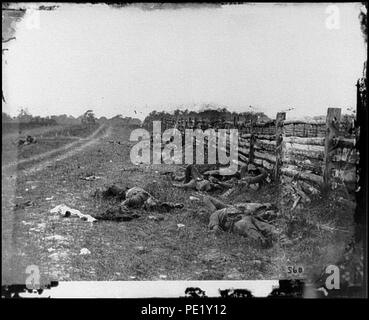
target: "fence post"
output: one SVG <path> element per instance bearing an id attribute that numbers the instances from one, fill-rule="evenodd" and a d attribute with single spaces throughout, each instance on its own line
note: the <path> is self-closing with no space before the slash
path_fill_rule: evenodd
<path id="1" fill-rule="evenodd" d="M 367 93 L 367 80 L 365 72 L 366 66 L 366 62 L 364 66 L 363 78 L 358 79 L 356 86 L 357 86 L 357 100 L 355 128 L 356 134 L 356 140 L 357 142 L 356 147 L 360 153 L 359 162 L 360 174 L 358 184 L 359 189 L 356 193 L 357 209 L 354 214 L 355 228 L 355 238 L 359 240 L 364 239 L 366 224 L 367 226 L 367 211 L 368 207 L 367 198 L 367 192 L 368 188 L 367 179 L 368 170 L 367 166 L 368 154 L 368 149 L 367 145 L 368 141 L 368 127 L 367 122 L 368 116 L 367 99 L 366 101 Z M 364 273 L 364 280 L 368 275 Z M 364 266 L 364 270 L 366 270 L 365 265 Z"/>
<path id="2" fill-rule="evenodd" d="M 275 136 L 276 142 L 276 161 L 274 171 L 274 179 L 276 183 L 279 183 L 280 179 L 280 171 L 282 164 L 282 151 L 283 131 L 284 121 L 286 118 L 286 113 L 284 112 L 278 112 L 276 116 L 276 132 Z"/>
<path id="3" fill-rule="evenodd" d="M 334 140 L 339 134 L 339 126 L 341 114 L 341 108 L 328 108 L 327 112 L 326 123 L 325 146 L 324 151 L 323 174 L 323 191 L 328 192 L 330 188 L 331 177 L 332 161 L 332 154 L 335 148 L 335 144 Z"/>
<path id="4" fill-rule="evenodd" d="M 254 119 L 251 119 L 250 128 L 250 135 L 249 152 L 249 162 L 250 164 L 254 163 L 254 144 L 255 140 L 254 129 Z"/>

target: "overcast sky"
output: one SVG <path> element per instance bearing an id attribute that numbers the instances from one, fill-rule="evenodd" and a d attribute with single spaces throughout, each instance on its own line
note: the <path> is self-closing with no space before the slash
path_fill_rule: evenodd
<path id="1" fill-rule="evenodd" d="M 247 111 L 249 104 L 273 117 L 277 112 L 292 107 L 296 108 L 287 117 L 311 116 L 325 114 L 327 107 L 355 107 L 356 99 L 355 83 L 362 73 L 365 51 L 358 18 L 360 4 L 339 4 L 339 29 L 328 29 L 326 24 L 328 4 L 281 5 L 265 4 L 224 6 L 220 8 L 161 10 L 148 11 L 135 8 L 114 9 L 104 5 L 77 5 L 65 4 L 55 11 L 40 11 L 39 28 L 33 28 L 27 17 L 17 24 L 16 40 L 9 42 L 4 57 L 8 63 L 4 65 L 3 86 L 7 103 L 2 105 L 3 110 L 14 115 L 20 107 L 27 107 L 30 112 L 37 115 L 66 114 L 78 116 L 88 109 L 93 109 L 97 115 L 110 117 L 119 114 L 143 119 L 150 110 L 171 110 L 176 106 L 190 107 L 195 104 L 210 103 L 228 106 L 231 111 Z"/>

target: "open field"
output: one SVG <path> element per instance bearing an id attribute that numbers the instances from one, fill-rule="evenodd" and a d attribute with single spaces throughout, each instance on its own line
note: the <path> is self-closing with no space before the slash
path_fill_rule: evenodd
<path id="1" fill-rule="evenodd" d="M 50 147 L 59 148 L 74 142 L 60 143 L 60 136 L 51 138 L 51 130 L 44 149 L 34 144 L 25 147 L 39 148 L 19 156 L 18 160 L 29 159 L 16 166 L 10 166 L 5 162 L 2 173 L 3 283 L 24 283 L 26 266 L 38 265 L 45 280 L 51 278 L 59 280 L 161 280 L 279 279 L 287 276 L 287 267 L 292 266 L 302 266 L 306 272 L 301 277 L 321 273 L 326 265 L 333 264 L 340 260 L 344 249 L 351 237 L 353 209 L 345 206 L 332 199 L 312 198 L 312 203 L 294 214 L 294 220 L 287 208 L 282 208 L 277 186 L 268 183 L 258 191 L 250 190 L 226 200 L 230 203 L 247 199 L 253 202 L 270 202 L 278 205 L 282 216 L 276 224 L 289 235 L 294 244 L 287 247 L 275 242 L 272 247 L 265 248 L 237 235 L 226 233 L 216 235 L 208 231 L 207 218 L 199 215 L 199 206 L 188 199 L 194 192 L 173 188 L 164 172 L 176 170 L 183 166 L 165 165 L 132 165 L 129 155 L 131 144 L 128 140 L 131 128 L 115 126 L 101 128 L 95 136 L 90 137 L 94 130 L 86 128 L 79 132 L 87 139 L 75 140 L 79 143 L 52 153 Z M 168 213 L 142 212 L 139 218 L 126 222 L 115 222 L 99 221 L 92 224 L 73 218 L 56 218 L 48 212 L 57 205 L 62 204 L 94 216 L 115 203 L 95 199 L 92 195 L 95 190 L 113 184 L 130 187 L 140 186 L 162 200 L 184 203 L 184 209 L 176 209 Z M 87 181 L 80 178 L 91 175 L 100 176 L 97 180 Z M 32 200 L 32 205 L 14 209 L 14 205 L 24 203 Z M 79 255 L 81 248 L 86 248 L 92 253 L 88 255 Z M 156 221 L 149 219 L 149 215 L 162 216 L 162 220 Z M 46 152 L 46 156 L 37 158 L 37 154 Z M 9 150 L 3 152 L 3 157 L 7 158 Z M 329 226 L 329 231 L 318 226 Z M 184 224 L 180 229 L 176 224 Z"/>
<path id="2" fill-rule="evenodd" d="M 77 143 L 76 141 L 87 137 L 100 127 L 96 124 L 88 125 L 78 125 L 60 126 L 62 125 L 48 126 L 28 127 L 23 124 L 21 130 L 12 130 L 6 131 L 3 127 L 2 144 L 2 149 L 3 153 L 2 160 L 2 165 L 11 165 L 11 163 L 21 162 L 36 157 L 63 147 L 67 148 L 69 144 L 73 145 Z M 18 146 L 18 141 L 21 139 L 25 139 L 27 135 L 30 135 L 36 139 L 37 143 L 29 145 L 22 145 Z"/>

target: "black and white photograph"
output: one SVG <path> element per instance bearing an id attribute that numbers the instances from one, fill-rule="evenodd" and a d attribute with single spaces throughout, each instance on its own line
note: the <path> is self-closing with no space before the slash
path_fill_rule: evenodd
<path id="1" fill-rule="evenodd" d="M 368 144 L 367 77 L 367 2 L 329 3 L 94 3 L 2 2 L 2 275 L 1 298 L 182 298 L 188 303 L 183 308 L 151 304 L 140 306 L 136 316 L 153 315 L 175 318 L 180 315 L 222 315 L 231 312 L 226 304 L 202 305 L 187 302 L 210 298 L 303 298 L 308 299 L 367 298 L 367 148 Z"/>

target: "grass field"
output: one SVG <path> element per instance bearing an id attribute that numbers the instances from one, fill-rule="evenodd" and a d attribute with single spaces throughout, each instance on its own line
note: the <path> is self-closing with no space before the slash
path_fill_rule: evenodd
<path id="1" fill-rule="evenodd" d="M 73 142 L 78 139 L 85 138 L 92 133 L 98 128 L 98 124 L 88 125 L 74 125 L 64 126 L 60 125 L 50 126 L 32 126 L 28 127 L 23 124 L 17 131 L 14 126 L 9 129 L 3 128 L 2 141 L 2 149 L 3 153 L 2 160 L 2 165 L 15 161 L 24 160 L 51 150 L 59 148 Z M 28 134 L 37 139 L 37 143 L 29 145 L 17 145 L 19 139 L 25 139 Z"/>
<path id="2" fill-rule="evenodd" d="M 268 183 L 258 191 L 251 190 L 228 199 L 229 203 L 247 198 L 252 201 L 271 202 L 279 207 L 282 214 L 277 226 L 290 235 L 293 245 L 285 247 L 278 242 L 268 249 L 237 235 L 226 233 L 216 235 L 207 231 L 207 217 L 199 215 L 199 206 L 188 199 L 194 192 L 172 188 L 168 179 L 162 172 L 181 169 L 181 166 L 167 165 L 133 165 L 130 160 L 129 128 L 115 126 L 96 135 L 91 144 L 82 148 L 76 147 L 76 151 L 60 159 L 47 157 L 45 163 L 26 162 L 15 171 L 3 171 L 2 179 L 3 227 L 3 283 L 24 283 L 26 266 L 38 265 L 46 282 L 51 278 L 59 280 L 166 280 L 279 279 L 287 276 L 288 266 L 302 266 L 305 271 L 299 278 L 321 273 L 324 267 L 341 259 L 342 253 L 352 234 L 352 219 L 353 209 L 340 204 L 332 198 L 328 201 L 320 198 L 314 199 L 310 205 L 295 213 L 293 223 L 287 208 L 282 208 L 277 186 Z M 127 222 L 114 222 L 100 221 L 93 224 L 71 218 L 56 218 L 48 212 L 57 205 L 65 204 L 84 213 L 93 215 L 105 210 L 113 203 L 95 199 L 92 195 L 95 190 L 113 184 L 130 187 L 141 186 L 160 199 L 184 203 L 184 208 L 160 214 L 163 219 L 159 221 L 149 220 L 149 215 L 160 215 L 155 212 L 141 212 L 140 218 Z M 36 147 L 35 151 L 20 153 L 19 159 L 31 157 L 36 153 L 46 152 L 61 145 L 60 138 L 49 132 L 43 136 L 50 139 Z M 76 130 L 77 137 L 90 135 L 96 127 Z M 32 201 L 32 206 L 14 210 L 14 204 Z M 102 178 L 94 181 L 80 180 L 80 176 L 96 175 Z M 87 248 L 92 253 L 88 255 L 79 255 L 81 248 Z M 318 226 L 330 226 L 329 231 Z M 39 170 L 31 170 L 37 163 Z M 109 143 L 110 139 L 121 143 Z M 180 229 L 177 224 L 186 225 Z M 3 157 L 8 158 L 3 149 Z"/>

